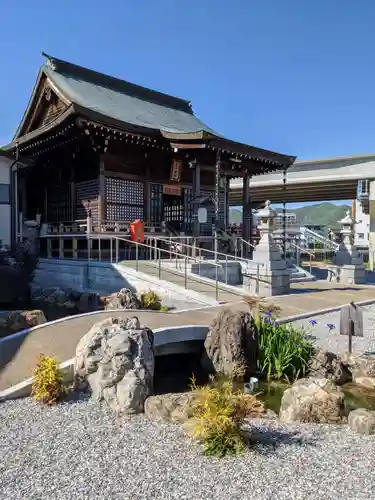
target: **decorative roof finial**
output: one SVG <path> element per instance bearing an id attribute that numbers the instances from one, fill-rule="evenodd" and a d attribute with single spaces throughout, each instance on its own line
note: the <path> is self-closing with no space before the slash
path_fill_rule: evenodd
<path id="1" fill-rule="evenodd" d="M 265 208 L 269 208 L 271 204 L 271 201 L 270 200 L 266 200 L 265 203 Z"/>

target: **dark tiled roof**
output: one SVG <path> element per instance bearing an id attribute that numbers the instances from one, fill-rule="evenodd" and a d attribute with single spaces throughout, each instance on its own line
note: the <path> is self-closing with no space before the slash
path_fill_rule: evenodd
<path id="1" fill-rule="evenodd" d="M 185 133 L 201 131 L 214 132 L 196 117 L 193 112 L 189 101 L 158 92 L 54 58 L 44 54 L 47 59 L 47 63 L 42 69 L 65 96 L 72 102 L 82 107 L 127 124 L 139 127 L 178 133 Z"/>

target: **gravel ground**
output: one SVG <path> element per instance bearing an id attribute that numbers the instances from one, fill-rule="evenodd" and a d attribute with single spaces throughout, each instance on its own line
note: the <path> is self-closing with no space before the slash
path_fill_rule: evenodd
<path id="1" fill-rule="evenodd" d="M 93 403 L 82 398 L 49 408 L 44 408 L 28 399 L 0 404 L 0 447 L 1 451 L 0 474 L 0 499 L 33 500 L 105 499 L 154 500 L 176 499 L 183 500 L 219 499 L 244 500 L 368 500 L 375 497 L 375 436 L 365 437 L 352 433 L 347 426 L 302 425 L 284 426 L 273 421 L 252 422 L 258 444 L 241 456 L 219 460 L 203 456 L 198 445 L 190 441 L 179 426 L 151 422 L 143 416 L 116 418 L 106 406 Z"/>
<path id="2" fill-rule="evenodd" d="M 312 318 L 296 321 L 290 324 L 296 327 L 303 327 L 311 336 L 319 346 L 336 353 L 348 351 L 348 337 L 339 334 L 340 324 L 340 311 L 336 312 L 317 316 L 313 319 L 317 322 L 313 327 L 310 322 Z M 353 352 L 360 354 L 366 352 L 375 353 L 375 305 L 363 307 L 363 337 L 353 337 Z M 330 324 L 335 325 L 335 328 L 331 330 L 325 325 Z"/>

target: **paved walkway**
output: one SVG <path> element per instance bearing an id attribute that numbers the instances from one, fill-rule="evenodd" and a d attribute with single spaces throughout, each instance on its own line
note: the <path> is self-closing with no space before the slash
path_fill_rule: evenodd
<path id="1" fill-rule="evenodd" d="M 31 376 L 38 357 L 40 353 L 57 357 L 60 361 L 64 361 L 74 356 L 76 346 L 80 338 L 96 323 L 109 316 L 129 316 L 129 312 L 123 313 L 115 313 L 101 312 L 97 314 L 78 318 L 74 318 L 41 328 L 36 329 L 26 336 L 14 338 L 0 344 L 0 391 Z M 342 305 L 352 300 L 356 302 L 373 299 L 375 302 L 375 287 L 369 286 L 353 286 L 349 287 L 333 285 L 323 282 L 310 282 L 293 285 L 291 294 L 284 297 L 276 297 L 269 300 L 281 307 L 281 317 L 286 317 Z M 216 306 L 198 310 L 194 310 L 177 313 L 162 313 L 147 311 L 135 313 L 139 318 L 141 323 L 146 325 L 153 329 L 169 326 L 175 326 L 192 324 L 197 325 L 209 325 L 221 306 Z M 246 304 L 240 300 L 230 304 L 231 309 L 242 310 L 247 308 Z"/>

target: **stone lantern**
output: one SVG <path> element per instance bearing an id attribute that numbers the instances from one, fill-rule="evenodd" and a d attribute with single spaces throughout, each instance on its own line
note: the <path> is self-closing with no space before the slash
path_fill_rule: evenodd
<path id="1" fill-rule="evenodd" d="M 252 292 L 264 296 L 271 296 L 289 293 L 290 287 L 290 272 L 286 265 L 286 262 L 274 241 L 273 236 L 274 222 L 277 214 L 271 206 L 271 202 L 267 200 L 263 209 L 258 210 L 257 214 L 260 219 L 260 240 L 253 253 L 253 259 L 249 265 L 247 271 L 244 275 L 244 286 Z"/>
<path id="2" fill-rule="evenodd" d="M 341 225 L 341 241 L 333 259 L 332 266 L 329 267 L 328 280 L 344 284 L 362 284 L 366 282 L 366 271 L 361 257 L 357 249 L 354 244 L 354 231 L 355 221 L 348 210 L 345 217 L 338 223 Z"/>

